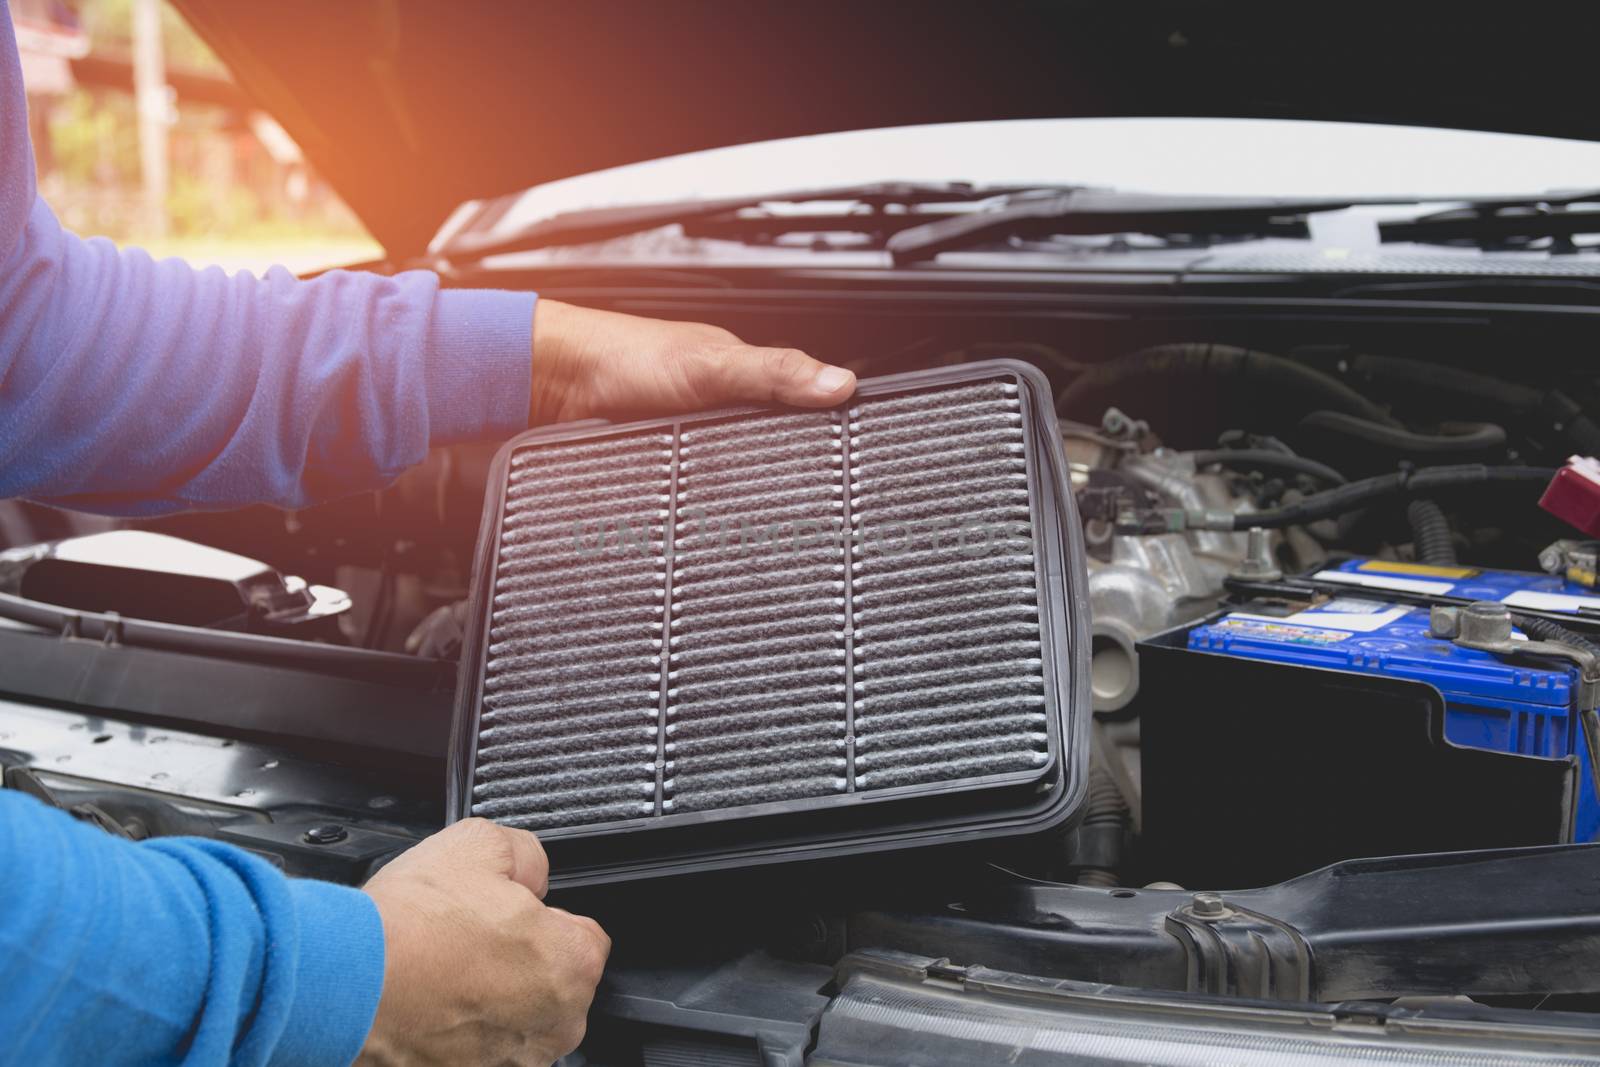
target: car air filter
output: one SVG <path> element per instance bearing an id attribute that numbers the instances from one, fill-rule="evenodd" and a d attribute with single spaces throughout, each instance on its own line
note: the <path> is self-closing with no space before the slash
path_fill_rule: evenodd
<path id="1" fill-rule="evenodd" d="M 559 880 L 568 884 L 1037 831 L 1069 819 L 1084 794 L 1088 682 L 1082 551 L 1047 381 L 1022 363 L 994 362 L 866 380 L 846 408 L 818 411 L 734 410 L 624 425 L 587 423 L 537 429 L 508 442 L 491 472 L 457 706 L 448 809 L 453 819 L 476 815 L 540 832 Z"/>

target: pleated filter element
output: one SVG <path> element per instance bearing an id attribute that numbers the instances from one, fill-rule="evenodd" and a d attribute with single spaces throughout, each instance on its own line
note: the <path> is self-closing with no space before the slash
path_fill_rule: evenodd
<path id="1" fill-rule="evenodd" d="M 1017 385 L 994 382 L 863 402 L 849 411 L 851 519 L 858 534 L 852 569 L 854 636 L 854 783 L 859 790 L 923 784 L 1038 770 L 1050 761 L 1037 571 L 1026 448 Z"/>
<path id="2" fill-rule="evenodd" d="M 686 828 L 674 841 L 715 823 L 744 820 L 756 842 L 763 816 L 825 819 L 883 835 L 1008 813 L 1008 829 L 1066 816 L 1080 796 L 1087 651 L 1070 623 L 1081 566 L 1056 432 L 1031 425 L 1048 402 L 1048 387 L 1030 370 L 1006 364 L 943 373 L 944 381 L 869 379 L 846 410 L 748 412 L 519 438 L 499 458 L 476 576 L 475 615 L 464 656 L 452 781 L 452 815 L 479 814 L 559 840 L 645 828 Z"/>
<path id="3" fill-rule="evenodd" d="M 668 432 L 594 443 L 519 450 L 511 459 L 492 598 L 471 811 L 518 827 L 543 829 L 657 815 L 660 702 L 667 580 L 664 533 L 671 496 L 674 438 Z"/>
<path id="4" fill-rule="evenodd" d="M 666 731 L 672 766 L 672 810 L 694 811 L 838 794 L 847 791 L 846 555 L 842 542 L 828 533 L 842 528 L 844 501 L 843 447 L 837 414 L 828 412 L 786 416 L 759 416 L 682 430 L 672 576 L 672 627 Z"/>

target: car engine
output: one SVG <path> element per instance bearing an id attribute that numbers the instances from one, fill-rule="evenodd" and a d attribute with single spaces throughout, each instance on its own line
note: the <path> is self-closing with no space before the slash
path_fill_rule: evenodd
<path id="1" fill-rule="evenodd" d="M 889 356 L 839 357 L 863 376 L 961 368 L 999 355 L 1029 363 L 1055 413 L 1084 570 L 1090 684 L 1082 734 L 1085 777 L 1073 815 L 1041 831 L 961 834 L 895 855 L 830 855 L 802 879 L 710 861 L 660 887 L 678 910 L 672 931 L 645 920 L 624 885 L 590 885 L 584 902 L 640 960 L 693 943 L 695 956 L 829 966 L 849 952 L 870 949 L 986 964 L 1062 979 L 1284 1000 L 1469 996 L 1490 1005 L 1600 1006 L 1600 961 L 1560 949 L 1595 935 L 1587 904 L 1563 890 L 1534 902 L 1505 888 L 1534 877 L 1576 890 L 1587 853 L 1554 848 L 1600 837 L 1595 775 L 1600 658 L 1595 544 L 1581 527 L 1589 475 L 1567 457 L 1600 454 L 1600 428 L 1585 415 L 1597 383 L 1569 364 L 1463 366 L 1428 350 L 1300 340 L 1271 352 L 1215 341 L 1075 348 L 1058 337 L 940 338 L 918 332 Z M 199 831 L 247 844 L 295 871 L 354 881 L 443 821 L 451 695 L 461 678 L 479 684 L 474 557 L 503 489 L 493 444 L 442 449 L 383 491 L 287 514 L 268 510 L 111 522 L 24 503 L 0 504 L 0 640 L 32 642 L 11 693 L 86 709 L 69 724 L 12 704 L 0 730 L 7 786 L 28 789 L 126 836 Z M 603 667 L 611 653 L 538 623 L 515 649 L 517 669 L 550 670 L 563 657 Z M 779 796 L 768 780 L 718 770 L 701 785 L 679 782 L 688 810 Z M 673 815 L 671 772 L 642 760 L 627 812 Z M 557 848 L 575 869 L 610 864 L 627 828 Z M 559 839 L 563 822 L 513 790 L 489 791 Z M 712 816 L 696 856 L 751 846 Z M 759 843 L 799 852 L 805 834 L 790 821 Z M 1574 498 L 1549 511 L 1538 504 L 1559 470 Z M 1470 874 L 1490 889 L 1453 901 L 1443 887 Z M 707 626 L 765 626 L 760 613 L 730 611 Z M 148 732 L 182 740 L 183 761 L 148 747 Z M 829 824 L 834 840 L 867 833 L 866 817 Z M 949 734 L 947 760 L 975 751 L 971 735 Z M 793 608 L 764 641 L 805 628 Z M 1505 953 L 1536 964 L 1497 970 L 1484 960 Z M 931 824 L 952 814 L 946 798 L 928 798 Z M 659 849 L 633 867 L 671 866 Z M 1004 822 L 998 807 L 973 825 Z"/>

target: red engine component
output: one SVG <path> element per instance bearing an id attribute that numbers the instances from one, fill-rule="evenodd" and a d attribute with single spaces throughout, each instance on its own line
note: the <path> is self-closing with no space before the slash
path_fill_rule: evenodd
<path id="1" fill-rule="evenodd" d="M 1558 471 L 1540 499 L 1540 507 L 1592 537 L 1600 537 L 1600 461 L 1594 457 L 1572 456 L 1565 467 Z"/>

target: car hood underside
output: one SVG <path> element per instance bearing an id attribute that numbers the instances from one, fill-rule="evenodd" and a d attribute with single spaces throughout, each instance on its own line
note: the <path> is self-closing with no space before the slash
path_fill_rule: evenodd
<path id="1" fill-rule="evenodd" d="M 280 120 L 393 256 L 418 253 L 457 204 L 597 169 L 713 147 L 833 131 L 944 122 L 1050 117 L 1209 116 L 1355 121 L 1482 129 L 1587 139 L 1600 138 L 1600 113 L 1591 104 L 1587 29 L 1573 24 L 1597 15 L 1552 5 L 1549 19 L 1523 6 L 1515 18 L 1465 19 L 1456 11 L 1388 8 L 1374 18 L 1346 6 L 1202 3 L 1130 5 L 1098 0 L 861 4 L 843 0 L 709 0 L 689 6 L 617 0 L 580 4 L 455 5 L 359 0 L 334 5 L 298 0 L 269 4 L 177 0 L 177 5 L 231 69 L 246 92 Z"/>

